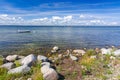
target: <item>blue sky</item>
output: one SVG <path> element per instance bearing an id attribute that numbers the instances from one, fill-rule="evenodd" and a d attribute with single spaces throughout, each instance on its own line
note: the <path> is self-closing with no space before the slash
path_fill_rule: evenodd
<path id="1" fill-rule="evenodd" d="M 1 0 L 0 3 L 0 24 L 3 25 L 40 25 L 119 25 L 120 23 L 120 18 L 119 20 L 120 14 L 120 1 L 118 0 Z"/>

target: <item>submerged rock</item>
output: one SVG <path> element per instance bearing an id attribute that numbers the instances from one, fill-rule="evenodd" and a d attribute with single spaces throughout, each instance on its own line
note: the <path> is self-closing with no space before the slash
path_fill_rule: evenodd
<path id="1" fill-rule="evenodd" d="M 25 57 L 25 58 L 21 60 L 22 65 L 25 65 L 32 66 L 33 62 L 34 64 L 36 60 L 37 60 L 35 56 L 32 54 L 29 55 Z"/>
<path id="2" fill-rule="evenodd" d="M 42 61 L 43 62 L 48 61 L 48 58 L 44 56 L 40 55 L 38 55 L 37 58 L 38 61 Z"/>
<path id="3" fill-rule="evenodd" d="M 83 55 L 86 53 L 84 50 L 77 49 L 72 51 L 74 52 L 72 53 L 77 53 Z"/>
<path id="4" fill-rule="evenodd" d="M 14 60 L 18 59 L 18 55 L 8 55 L 6 58 L 7 61 L 16 61 Z"/>
<path id="5" fill-rule="evenodd" d="M 29 67 L 26 65 L 22 65 L 22 66 L 15 68 L 12 69 L 8 71 L 8 74 L 21 73 L 26 73 L 30 71 L 30 67 Z"/>
<path id="6" fill-rule="evenodd" d="M 11 62 L 7 63 L 6 63 L 0 66 L 1 68 L 5 68 L 9 70 L 15 67 L 15 64 Z"/>

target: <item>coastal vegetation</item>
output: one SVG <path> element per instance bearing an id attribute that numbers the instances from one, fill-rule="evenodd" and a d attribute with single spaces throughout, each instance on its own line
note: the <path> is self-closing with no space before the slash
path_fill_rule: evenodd
<path id="1" fill-rule="evenodd" d="M 79 79 L 86 80 L 90 80 L 88 79 L 95 80 L 112 80 L 114 79 L 119 80 L 120 78 L 120 72 L 119 74 L 120 66 L 120 60 L 119 56 L 120 54 L 119 49 L 115 48 L 105 48 L 97 49 L 99 48 L 93 49 L 67 49 L 63 51 L 62 49 L 59 49 L 59 47 L 55 46 L 56 47 L 52 48 L 48 54 L 44 54 L 40 52 L 41 51 L 37 49 L 31 48 L 29 49 L 32 50 L 28 53 L 21 56 L 20 54 L 16 54 L 8 55 L 4 57 L 1 54 L 0 59 L 0 80 L 51 80 L 57 79 L 55 80 L 65 80 L 63 79 L 70 80 L 81 80 Z M 33 53 L 31 54 L 30 54 L 32 51 Z M 34 54 L 33 50 L 35 52 Z M 7 65 L 7 69 L 6 67 Z M 20 70 L 21 68 L 21 72 Z M 25 51 L 26 53 L 26 50 Z M 53 76 L 55 77 L 52 77 Z"/>

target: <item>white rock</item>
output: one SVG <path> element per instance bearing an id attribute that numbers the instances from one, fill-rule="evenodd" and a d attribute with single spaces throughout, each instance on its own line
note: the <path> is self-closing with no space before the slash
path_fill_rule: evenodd
<path id="1" fill-rule="evenodd" d="M 47 72 L 47 73 L 44 74 L 43 77 L 45 80 L 58 80 L 59 77 L 57 73 L 54 69 L 50 68 Z"/>
<path id="2" fill-rule="evenodd" d="M 7 61 L 15 61 L 18 57 L 18 55 L 8 55 L 6 58 Z"/>
<path id="3" fill-rule="evenodd" d="M 40 55 L 38 55 L 37 58 L 38 61 L 48 61 L 48 58 L 44 56 Z"/>
<path id="4" fill-rule="evenodd" d="M 50 67 L 50 63 L 48 62 L 42 62 L 41 64 L 42 66 L 46 66 Z"/>
<path id="5" fill-rule="evenodd" d="M 50 67 L 45 65 L 41 67 L 41 72 L 43 75 L 49 71 Z"/>
<path id="6" fill-rule="evenodd" d="M 70 54 L 70 57 L 73 61 L 77 61 L 78 59 L 78 58 Z"/>
<path id="7" fill-rule="evenodd" d="M 14 66 L 15 68 L 15 64 L 11 62 L 7 63 L 6 63 L 0 66 L 1 68 L 5 68 L 9 70 L 13 68 Z"/>
<path id="8" fill-rule="evenodd" d="M 96 59 L 96 56 L 89 56 L 91 57 L 89 58 Z"/>
<path id="9" fill-rule="evenodd" d="M 116 56 L 120 56 L 120 49 L 119 49 L 115 51 L 112 53 Z"/>
<path id="10" fill-rule="evenodd" d="M 28 65 L 24 65 L 16 68 L 14 68 L 8 71 L 8 74 L 21 73 L 26 73 L 30 71 L 30 67 L 26 66 Z"/>
<path id="11" fill-rule="evenodd" d="M 59 50 L 59 47 L 58 46 L 54 46 L 53 49 L 55 51 Z"/>
<path id="12" fill-rule="evenodd" d="M 74 52 L 72 53 L 77 53 L 83 55 L 86 53 L 84 50 L 77 49 L 72 51 Z"/>
<path id="13" fill-rule="evenodd" d="M 25 58 L 21 60 L 21 64 L 24 65 L 32 66 L 32 64 L 36 61 L 36 57 L 32 54 L 29 55 L 25 57 Z"/>
<path id="14" fill-rule="evenodd" d="M 105 49 L 107 48 L 102 48 L 101 51 L 102 54 L 111 54 L 112 53 L 112 49 L 111 48 Z"/>
<path id="15" fill-rule="evenodd" d="M 115 60 L 115 57 L 114 56 L 110 56 L 110 59 Z"/>

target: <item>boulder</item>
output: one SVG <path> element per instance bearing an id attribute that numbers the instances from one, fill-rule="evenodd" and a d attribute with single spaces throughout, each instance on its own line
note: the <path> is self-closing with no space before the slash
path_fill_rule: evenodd
<path id="1" fill-rule="evenodd" d="M 5 68 L 9 70 L 15 67 L 15 64 L 11 62 L 7 62 L 9 63 L 6 63 L 0 66 L 1 68 Z"/>
<path id="2" fill-rule="evenodd" d="M 41 66 L 46 66 L 50 67 L 50 63 L 48 62 L 43 62 L 42 61 Z"/>
<path id="3" fill-rule="evenodd" d="M 112 53 L 112 49 L 111 48 L 105 49 L 107 48 L 102 48 L 101 51 L 102 54 L 111 54 Z"/>
<path id="4" fill-rule="evenodd" d="M 40 55 L 38 55 L 37 58 L 38 61 L 42 61 L 43 62 L 48 61 L 48 58 L 44 56 Z"/>
<path id="5" fill-rule="evenodd" d="M 54 69 L 50 68 L 49 68 L 47 72 L 48 73 L 43 74 L 43 78 L 46 80 L 58 80 L 59 77 L 57 73 Z"/>
<path id="6" fill-rule="evenodd" d="M 35 56 L 32 54 L 31 54 L 27 56 L 21 60 L 21 64 L 24 65 L 32 66 L 33 62 L 34 64 L 36 60 L 37 60 Z"/>
<path id="7" fill-rule="evenodd" d="M 30 67 L 29 67 L 26 65 L 22 65 L 22 66 L 15 68 L 12 69 L 8 71 L 8 74 L 12 74 L 19 73 L 26 73 L 30 71 Z"/>
<path id="8" fill-rule="evenodd" d="M 116 56 L 120 56 L 120 49 L 119 49 L 115 51 L 112 53 Z"/>
<path id="9" fill-rule="evenodd" d="M 72 53 L 77 53 L 83 55 L 86 53 L 84 50 L 77 49 L 72 51 L 74 52 Z"/>
<path id="10" fill-rule="evenodd" d="M 18 55 L 8 55 L 6 58 L 7 61 L 16 61 L 14 60 L 18 59 Z"/>
<path id="11" fill-rule="evenodd" d="M 46 65 L 45 65 L 41 67 L 41 72 L 43 75 L 49 71 L 50 67 Z"/>

